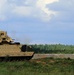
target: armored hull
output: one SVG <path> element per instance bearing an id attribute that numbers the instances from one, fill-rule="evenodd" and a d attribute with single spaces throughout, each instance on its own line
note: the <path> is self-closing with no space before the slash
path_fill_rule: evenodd
<path id="1" fill-rule="evenodd" d="M 24 59 L 28 60 L 32 58 L 34 54 L 34 52 L 29 50 L 32 49 L 28 47 L 30 46 L 24 45 L 20 46 L 22 45 L 11 44 L 13 45 L 6 44 L 2 44 L 1 46 L 0 44 L 0 58 L 3 59 L 17 59 L 15 58 L 20 59 Z M 23 49 L 21 48 L 24 47 Z M 26 48 L 25 49 L 25 47 L 26 47 Z"/>

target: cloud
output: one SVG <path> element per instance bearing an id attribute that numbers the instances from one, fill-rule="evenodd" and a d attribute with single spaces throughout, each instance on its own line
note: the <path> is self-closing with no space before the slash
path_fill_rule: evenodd
<path id="1" fill-rule="evenodd" d="M 73 23 L 74 19 L 74 3 L 73 5 L 74 1 L 74 0 L 18 0 L 20 1 L 16 0 L 0 0 L 0 21 L 3 21 L 11 19 L 16 17 L 17 20 L 17 18 L 21 19 L 21 18 L 25 19 L 27 16 L 27 20 L 29 18 L 33 18 L 48 22 L 52 20 L 55 21 L 65 21 L 63 22 L 67 21 L 66 22 L 72 21 Z"/>
<path id="2" fill-rule="evenodd" d="M 14 10 L 13 8 L 13 13 L 17 15 L 18 17 L 18 15 L 21 16 L 30 16 L 32 11 L 30 10 L 33 8 L 29 7 L 21 6 L 16 6 Z"/>
<path id="3" fill-rule="evenodd" d="M 74 3 L 73 5 L 74 1 L 74 0 L 59 0 L 59 2 L 53 3 L 49 5 L 48 6 L 50 10 L 53 10 L 58 12 L 57 16 L 52 18 L 52 21 L 54 18 L 55 21 L 68 22 L 73 22 L 74 20 L 74 13 L 73 15 L 74 11 Z"/>
<path id="4" fill-rule="evenodd" d="M 5 8 L 7 0 L 0 0 L 0 20 L 4 20 L 5 19 L 5 15 L 4 15 L 6 11 Z"/>
<path id="5" fill-rule="evenodd" d="M 51 4 L 58 1 L 59 0 L 38 0 L 36 6 L 42 11 L 40 13 L 42 14 L 40 14 L 42 19 L 46 21 L 50 20 L 52 16 L 52 15 L 56 15 L 57 12 L 51 10 L 46 7 L 48 5 L 46 4 Z"/>
<path id="6" fill-rule="evenodd" d="M 55 14 L 55 11 L 50 10 L 45 6 L 48 4 L 54 3 L 55 2 L 59 0 L 38 0 L 37 3 L 37 7 L 38 7 L 44 12 L 48 15 L 53 14 Z"/>
<path id="7" fill-rule="evenodd" d="M 44 21 L 49 21 L 53 15 L 56 15 L 56 12 L 49 9 L 48 8 L 47 6 L 46 8 L 47 4 L 55 3 L 53 2 L 58 2 L 58 0 L 18 0 L 20 1 L 16 0 L 0 0 L 0 13 L 1 11 L 0 16 L 0 21 L 2 19 L 3 21 L 6 17 L 6 19 L 10 17 L 8 16 L 12 15 L 12 17 L 13 17 L 17 16 L 15 17 L 19 16 L 20 19 L 20 16 L 24 17 L 28 16 L 31 17 L 38 18 Z"/>

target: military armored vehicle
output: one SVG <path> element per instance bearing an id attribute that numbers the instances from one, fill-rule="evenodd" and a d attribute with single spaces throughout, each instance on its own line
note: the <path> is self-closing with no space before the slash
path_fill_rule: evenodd
<path id="1" fill-rule="evenodd" d="M 7 59 L 12 60 L 17 59 L 17 60 L 21 59 L 19 60 L 24 59 L 29 60 L 33 57 L 34 53 L 34 52 L 31 47 L 31 46 L 26 45 L 22 45 L 18 42 L 14 42 L 12 38 L 11 38 L 6 34 L 8 33 L 4 31 L 0 31 L 0 60 L 6 60 Z"/>

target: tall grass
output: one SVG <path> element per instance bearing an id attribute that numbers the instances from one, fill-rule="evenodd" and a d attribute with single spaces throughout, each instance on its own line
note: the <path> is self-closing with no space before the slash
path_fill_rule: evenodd
<path id="1" fill-rule="evenodd" d="M 27 61 L 16 61 L 8 62 L 10 61 L 6 62 L 0 62 L 0 75 L 74 75 L 74 60 L 68 59 L 58 59 L 48 58 L 46 59 L 39 59 Z"/>

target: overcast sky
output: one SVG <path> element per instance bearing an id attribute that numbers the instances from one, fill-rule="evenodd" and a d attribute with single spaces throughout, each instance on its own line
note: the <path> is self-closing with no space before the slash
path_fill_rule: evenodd
<path id="1" fill-rule="evenodd" d="M 21 43 L 36 44 L 60 44 L 58 43 L 63 44 L 70 44 L 74 45 L 74 0 L 0 0 L 0 30 L 2 30 L 7 31 L 9 36 L 10 36 L 14 39 L 16 40 L 14 41 L 20 41 Z"/>

